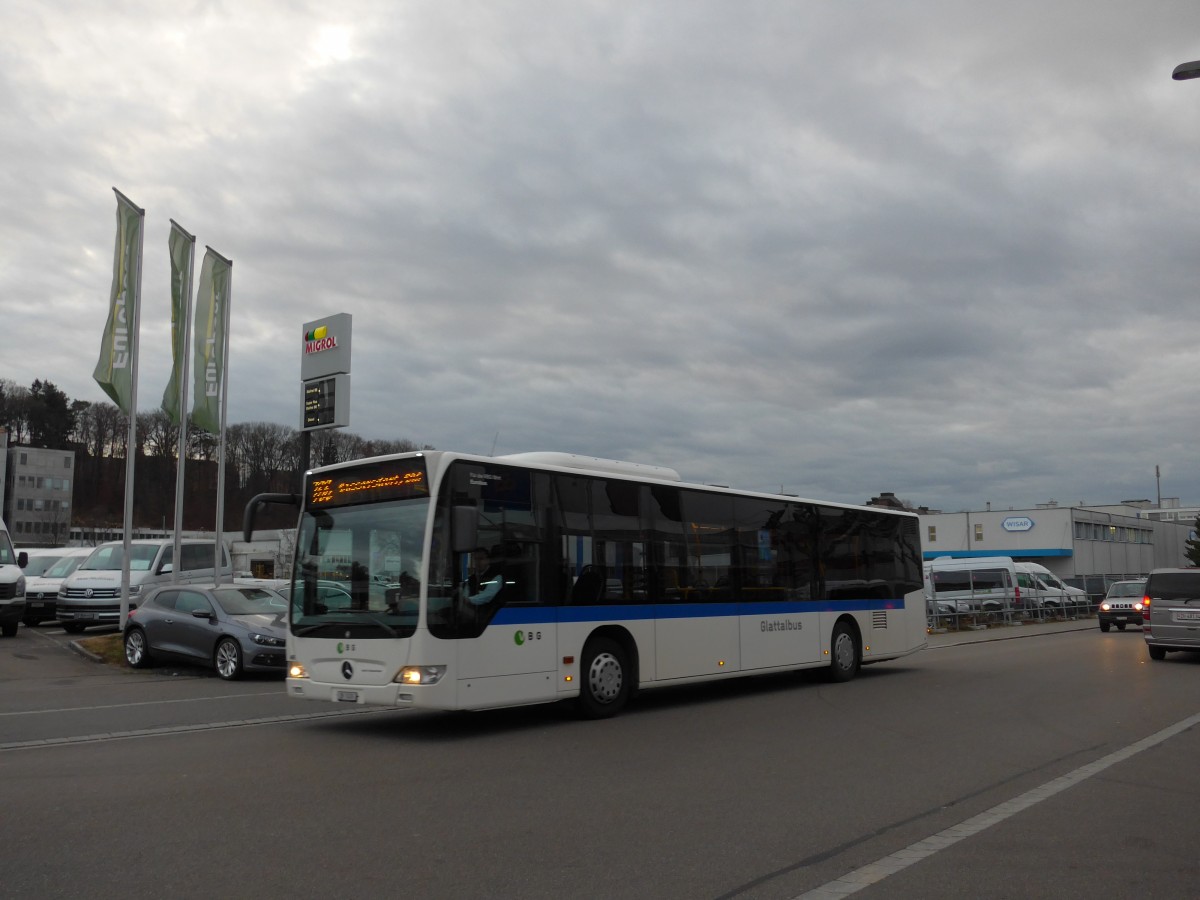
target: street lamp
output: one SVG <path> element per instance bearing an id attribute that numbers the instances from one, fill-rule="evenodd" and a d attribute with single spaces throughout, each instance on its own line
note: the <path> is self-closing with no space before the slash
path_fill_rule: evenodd
<path id="1" fill-rule="evenodd" d="M 1200 78 L 1200 61 L 1194 61 L 1179 64 L 1175 68 L 1172 76 L 1174 80 L 1184 80 L 1196 78 Z"/>

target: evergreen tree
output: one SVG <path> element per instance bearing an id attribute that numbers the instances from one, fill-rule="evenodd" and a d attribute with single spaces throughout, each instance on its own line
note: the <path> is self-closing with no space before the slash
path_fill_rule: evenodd
<path id="1" fill-rule="evenodd" d="M 1192 565 L 1200 567 L 1200 515 L 1193 524 L 1193 533 L 1198 536 L 1185 541 L 1185 555 Z"/>
<path id="2" fill-rule="evenodd" d="M 31 386 L 28 416 L 30 446 L 54 449 L 69 449 L 71 436 L 75 422 L 75 412 L 66 394 L 49 381 L 35 380 Z"/>

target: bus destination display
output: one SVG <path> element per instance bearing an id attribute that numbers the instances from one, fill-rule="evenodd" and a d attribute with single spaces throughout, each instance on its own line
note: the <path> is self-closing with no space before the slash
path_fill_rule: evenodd
<path id="1" fill-rule="evenodd" d="M 423 459 L 419 457 L 378 463 L 342 470 L 332 474 L 314 476 L 310 481 L 308 495 L 308 508 L 320 508 L 430 496 Z"/>

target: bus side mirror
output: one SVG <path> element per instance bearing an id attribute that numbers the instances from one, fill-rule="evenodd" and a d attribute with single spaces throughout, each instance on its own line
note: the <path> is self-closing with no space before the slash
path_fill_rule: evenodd
<path id="1" fill-rule="evenodd" d="M 478 513 L 475 506 L 452 506 L 452 537 L 453 551 L 457 553 L 469 552 L 477 547 L 478 539 Z"/>

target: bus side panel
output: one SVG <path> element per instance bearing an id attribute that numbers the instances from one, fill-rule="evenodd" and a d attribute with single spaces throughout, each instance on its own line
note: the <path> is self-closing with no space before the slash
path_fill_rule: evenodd
<path id="1" fill-rule="evenodd" d="M 553 619 L 555 610 L 543 607 L 507 607 L 499 610 L 480 636 L 463 642 L 471 651 L 460 654 L 459 679 L 486 678 L 495 676 L 553 672 L 557 669 L 557 633 Z"/>
<path id="2" fill-rule="evenodd" d="M 741 606 L 741 665 L 745 670 L 812 663 L 820 660 L 820 616 L 812 611 L 812 603 L 746 603 Z"/>
<path id="3" fill-rule="evenodd" d="M 655 608 L 658 619 L 656 633 L 657 678 L 661 680 L 733 672 L 741 669 L 741 636 L 737 604 L 699 604 L 660 605 Z"/>

